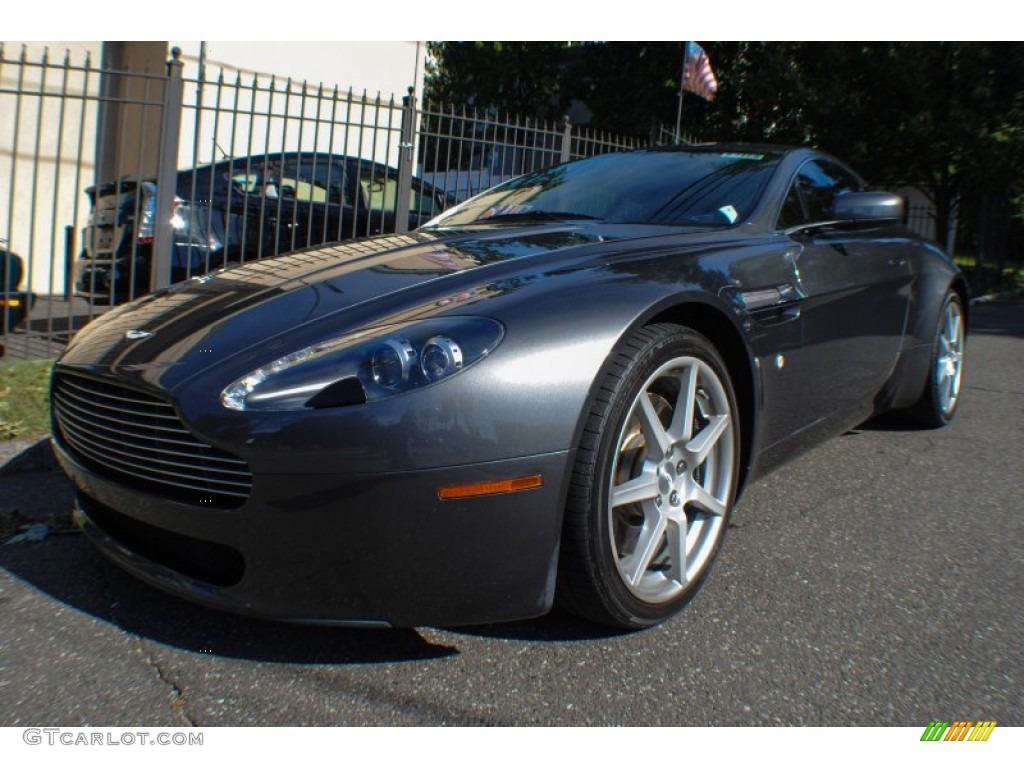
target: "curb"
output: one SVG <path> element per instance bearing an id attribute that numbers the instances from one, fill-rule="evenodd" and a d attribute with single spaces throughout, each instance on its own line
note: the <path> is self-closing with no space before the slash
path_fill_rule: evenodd
<path id="1" fill-rule="evenodd" d="M 8 441 L 0 443 L 0 476 L 21 472 L 55 469 L 56 463 L 49 436 L 36 440 L 24 439 Z"/>
<path id="2" fill-rule="evenodd" d="M 989 293 L 969 299 L 969 305 L 977 305 L 1005 301 L 1017 300 L 1021 298 L 1021 291 L 1006 291 L 1004 292 Z"/>

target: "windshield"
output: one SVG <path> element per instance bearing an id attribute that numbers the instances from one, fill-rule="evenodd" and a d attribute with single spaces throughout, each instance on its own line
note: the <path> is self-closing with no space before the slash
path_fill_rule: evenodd
<path id="1" fill-rule="evenodd" d="M 694 149 L 604 155 L 545 169 L 508 181 L 469 200 L 431 222 L 428 226 L 448 227 L 487 223 L 558 219 L 596 219 L 619 223 L 648 223 L 685 226 L 728 227 L 741 221 L 751 213 L 782 154 L 773 152 L 731 152 Z"/>

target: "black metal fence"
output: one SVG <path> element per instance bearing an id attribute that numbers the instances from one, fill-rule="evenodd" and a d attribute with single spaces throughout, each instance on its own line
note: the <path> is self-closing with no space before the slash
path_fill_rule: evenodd
<path id="1" fill-rule="evenodd" d="M 259 75 L 207 76 L 205 70 L 187 78 L 178 55 L 151 66 L 98 67 L 87 54 L 80 62 L 43 56 L 30 61 L 24 49 L 12 53 L 0 42 L 0 278 L 0 340 L 14 356 L 54 355 L 76 329 L 106 308 L 181 279 L 226 266 L 331 241 L 414 228 L 452 204 L 512 176 L 570 159 L 640 146 L 638 141 L 593 132 L 564 122 L 553 124 L 438 105 L 419 106 L 413 92 L 400 98 Z"/>
<path id="2" fill-rule="evenodd" d="M 903 224 L 919 235 L 928 239 L 937 240 L 935 209 L 930 206 L 911 203 L 905 199 Z"/>
<path id="3" fill-rule="evenodd" d="M 438 104 L 419 105 L 412 92 L 400 98 L 259 75 L 208 76 L 202 68 L 189 78 L 177 56 L 150 66 L 97 67 L 89 56 L 29 59 L 24 48 L 12 53 L 0 42 L 0 341 L 13 356 L 35 357 L 56 354 L 77 328 L 108 307 L 176 281 L 222 267 L 333 241 L 415 228 L 447 207 L 508 178 L 568 160 L 643 146 L 647 142 L 596 132 L 567 121 L 547 122 Z M 935 238 L 933 211 L 908 205 L 907 224 L 925 237 Z M 652 143 L 672 143 L 675 135 L 663 127 L 652 132 Z"/>
<path id="4" fill-rule="evenodd" d="M 428 104 L 416 112 L 420 123 L 418 134 L 418 173 L 423 180 L 443 190 L 458 202 L 510 178 L 562 162 L 605 153 L 638 148 L 644 144 L 634 139 L 613 136 L 572 125 L 567 118 L 560 122 L 539 121 L 438 105 Z"/>

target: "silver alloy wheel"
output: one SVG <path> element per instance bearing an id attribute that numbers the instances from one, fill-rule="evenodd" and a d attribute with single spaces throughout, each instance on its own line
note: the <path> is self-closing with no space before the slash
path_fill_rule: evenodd
<path id="1" fill-rule="evenodd" d="M 713 369 L 701 359 L 683 355 L 663 364 L 648 378 L 633 401 L 619 435 L 609 480 L 607 516 L 614 559 L 623 584 L 634 596 L 648 603 L 663 604 L 676 598 L 701 576 L 714 554 L 722 533 L 736 470 L 734 443 L 736 426 L 725 387 Z"/>
<path id="2" fill-rule="evenodd" d="M 947 301 L 939 337 L 939 348 L 935 364 L 938 401 L 941 412 L 947 416 L 953 412 L 957 404 L 960 388 L 963 363 L 964 329 L 962 311 L 957 301 Z"/>

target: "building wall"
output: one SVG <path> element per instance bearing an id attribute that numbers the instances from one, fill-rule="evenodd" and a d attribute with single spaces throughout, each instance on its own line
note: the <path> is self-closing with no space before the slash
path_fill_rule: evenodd
<path id="1" fill-rule="evenodd" d="M 395 165 L 398 155 L 400 117 L 398 111 L 410 86 L 422 91 L 426 45 L 415 42 L 232 42 L 206 41 L 204 57 L 198 42 L 181 42 L 185 93 L 178 166 L 190 167 L 229 157 L 243 157 L 255 151 L 329 150 Z M 338 122 L 348 119 L 351 124 L 326 133 L 332 108 Z M 331 101 L 336 89 L 342 100 L 351 89 L 355 104 Z M 201 94 L 197 85 L 201 62 L 206 70 Z M 287 90 L 293 95 L 287 101 L 282 94 Z M 273 75 L 274 95 L 268 93 Z M 278 115 L 268 121 L 261 116 L 269 114 Z M 321 121 L 317 131 L 318 103 Z M 201 102 L 198 118 L 194 106 Z M 385 126 L 382 130 L 373 130 L 374 125 Z"/>
<path id="2" fill-rule="evenodd" d="M 206 66 L 213 76 L 222 68 L 227 76 L 257 74 L 304 81 L 313 86 L 352 88 L 357 92 L 365 90 L 371 97 L 379 93 L 386 98 L 393 95 L 399 100 L 411 85 L 421 94 L 423 83 L 423 58 L 426 54 L 426 44 L 410 41 L 378 42 L 262 42 L 206 41 Z M 194 77 L 198 66 L 199 42 L 171 42 L 181 48 L 186 68 L 186 77 Z"/>
<path id="3" fill-rule="evenodd" d="M 0 94 L 0 239 L 9 241 L 8 249 L 25 259 L 28 286 L 34 292 L 48 294 L 61 293 L 64 287 L 65 263 L 65 227 L 70 226 L 79 234 L 90 208 L 83 188 L 93 183 L 98 119 L 99 77 L 85 75 L 84 66 L 88 56 L 92 67 L 100 67 L 101 42 L 4 42 L 0 82 L 4 91 L 19 90 L 30 95 Z M 25 67 L 10 63 L 21 58 L 24 49 Z M 49 65 L 45 71 L 39 65 L 46 55 Z"/>

